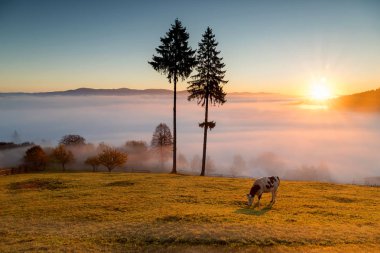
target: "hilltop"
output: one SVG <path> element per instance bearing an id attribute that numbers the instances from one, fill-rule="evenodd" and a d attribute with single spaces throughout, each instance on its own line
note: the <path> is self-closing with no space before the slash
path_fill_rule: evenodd
<path id="1" fill-rule="evenodd" d="M 380 112 L 380 87 L 379 89 L 362 92 L 349 95 L 342 96 L 335 99 L 329 100 L 329 104 L 331 108 L 339 109 L 343 109 L 357 111 Z"/>
<path id="2" fill-rule="evenodd" d="M 0 211 L 0 252 L 46 251 L 107 252 L 252 252 L 379 252 L 380 226 L 380 193 L 377 187 L 371 187 L 311 182 L 301 182 L 281 181 L 277 201 L 273 207 L 269 206 L 270 194 L 263 195 L 260 208 L 247 208 L 245 195 L 252 185 L 252 179 L 220 178 L 146 173 L 137 174 L 129 173 L 40 173 L 6 176 L 0 178 L 0 201 L 2 205 Z"/>

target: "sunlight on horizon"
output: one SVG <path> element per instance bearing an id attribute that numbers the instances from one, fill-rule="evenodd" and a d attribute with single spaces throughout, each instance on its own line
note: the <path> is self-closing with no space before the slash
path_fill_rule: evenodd
<path id="1" fill-rule="evenodd" d="M 331 90 L 331 84 L 327 82 L 326 78 L 324 77 L 320 77 L 319 79 L 315 80 L 311 83 L 309 92 L 309 96 L 311 99 L 312 100 L 320 102 L 325 102 L 325 101 L 334 97 Z"/>

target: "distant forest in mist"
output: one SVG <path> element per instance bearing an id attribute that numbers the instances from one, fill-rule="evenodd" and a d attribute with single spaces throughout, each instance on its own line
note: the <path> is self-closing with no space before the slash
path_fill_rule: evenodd
<path id="1" fill-rule="evenodd" d="M 328 104 L 332 107 L 330 108 L 351 110 L 355 111 L 380 112 L 380 89 L 375 89 L 377 90 L 372 90 L 354 94 L 350 95 L 342 96 L 335 99 L 330 100 Z"/>

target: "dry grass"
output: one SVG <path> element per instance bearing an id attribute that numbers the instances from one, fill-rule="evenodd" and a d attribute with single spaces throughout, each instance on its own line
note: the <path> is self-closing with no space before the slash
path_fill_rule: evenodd
<path id="1" fill-rule="evenodd" d="M 379 188 L 310 182 L 281 182 L 277 203 L 272 207 L 268 206 L 271 195 L 263 195 L 261 208 L 247 208 L 245 196 L 253 181 L 245 179 L 215 178 L 160 174 L 88 173 L 53 173 L 51 174 L 29 174 L 0 177 L 0 252 L 80 251 L 95 252 L 103 251 L 126 252 L 144 251 L 149 252 L 301 252 L 373 252 L 380 251 L 380 195 Z"/>

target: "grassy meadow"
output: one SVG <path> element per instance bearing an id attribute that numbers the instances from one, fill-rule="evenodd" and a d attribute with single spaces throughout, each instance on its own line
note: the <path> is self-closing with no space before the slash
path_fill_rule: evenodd
<path id="1" fill-rule="evenodd" d="M 380 252 L 380 192 L 378 187 L 371 187 L 310 182 L 281 181 L 277 201 L 273 207 L 269 206 L 271 194 L 264 194 L 261 203 L 261 207 L 250 208 L 246 206 L 246 196 L 254 180 L 248 179 L 203 177 L 165 174 L 121 173 L 38 173 L 6 176 L 0 177 L 0 252 L 41 252 L 45 251 L 86 252 L 110 251 L 115 252 L 276 252 Z"/>

